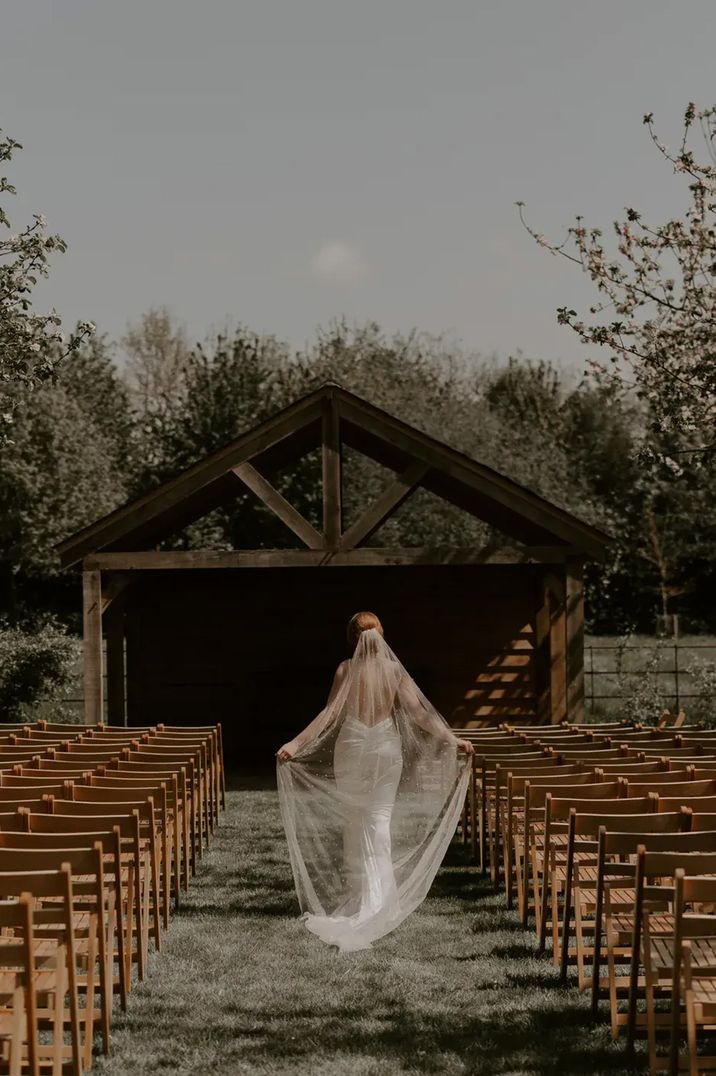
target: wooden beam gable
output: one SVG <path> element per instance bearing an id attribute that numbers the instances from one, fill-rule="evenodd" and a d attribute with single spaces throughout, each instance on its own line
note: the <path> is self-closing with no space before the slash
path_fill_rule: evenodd
<path id="1" fill-rule="evenodd" d="M 58 545 L 64 567 L 73 564 L 90 554 L 102 551 L 138 550 L 154 544 L 225 501 L 242 485 L 248 488 L 311 550 L 345 551 L 362 546 L 420 484 L 527 546 L 569 548 L 601 559 L 610 539 L 603 533 L 504 476 L 384 412 L 337 385 L 327 384 L 134 502 L 121 507 Z M 343 479 L 340 451 L 346 443 L 393 470 L 398 476 L 344 533 L 342 525 Z M 320 445 L 323 489 L 322 534 L 280 493 L 265 475 Z"/>

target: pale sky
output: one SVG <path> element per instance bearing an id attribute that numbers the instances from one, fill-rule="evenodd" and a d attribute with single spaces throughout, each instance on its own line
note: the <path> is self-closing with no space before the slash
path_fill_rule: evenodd
<path id="1" fill-rule="evenodd" d="M 703 108 L 716 102 L 714 0 L 136 0 L 3 0 L 0 22 L 0 127 L 25 145 L 7 172 L 21 194 L 8 205 L 16 229 L 36 210 L 70 243 L 38 295 L 70 324 L 81 317 L 116 337 L 149 306 L 167 305 L 194 337 L 238 321 L 301 345 L 333 317 L 377 321 L 390 331 L 416 328 L 451 335 L 471 350 L 549 358 L 581 368 L 587 354 L 567 329 L 557 327 L 555 309 L 564 304 L 584 309 L 594 292 L 578 271 L 536 247 L 520 226 L 513 202 L 521 198 L 536 229 L 557 237 L 577 212 L 606 229 L 629 203 L 659 220 L 686 208 L 685 185 L 660 159 L 640 121 L 651 110 L 667 144 L 676 145 L 688 100 Z"/>

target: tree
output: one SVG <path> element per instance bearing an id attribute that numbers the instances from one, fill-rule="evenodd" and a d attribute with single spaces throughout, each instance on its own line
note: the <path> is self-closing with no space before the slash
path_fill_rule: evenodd
<path id="1" fill-rule="evenodd" d="M 495 401 L 510 394 L 495 386 L 492 400 L 488 391 L 491 376 L 444 341 L 415 333 L 389 337 L 372 323 L 352 329 L 341 322 L 319 332 L 315 343 L 296 357 L 273 337 L 259 336 L 240 327 L 232 338 L 220 335 L 206 345 L 194 348 L 187 359 L 180 389 L 143 421 L 138 469 L 134 475 L 132 491 L 137 493 L 159 483 L 323 382 L 334 380 L 441 439 L 583 514 L 587 509 L 595 515 L 584 484 L 573 490 L 568 479 L 569 461 L 553 432 L 511 414 L 509 423 Z M 412 545 L 443 543 L 468 544 L 484 541 L 489 531 L 471 516 L 421 489 L 373 536 L 372 543 Z M 295 539 L 248 496 L 189 529 L 179 541 L 222 546 L 293 543 Z M 277 486 L 314 525 L 320 526 L 320 454 L 311 453 L 273 478 Z M 381 466 L 348 449 L 343 460 L 346 473 L 344 514 L 348 526 L 392 477 Z M 525 381 L 542 375 L 524 373 Z M 529 395 L 536 383 L 523 389 Z"/>
<path id="2" fill-rule="evenodd" d="M 130 326 L 121 341 L 124 357 L 124 376 L 136 411 L 141 416 L 153 413 L 163 407 L 166 401 L 181 392 L 190 350 L 184 330 L 174 325 L 171 315 L 167 308 L 151 308 L 143 314 L 139 325 Z"/>
<path id="3" fill-rule="evenodd" d="M 81 407 L 91 428 L 100 430 L 107 442 L 117 473 L 127 477 L 136 466 L 137 443 L 136 420 L 131 404 L 129 391 L 112 358 L 112 347 L 105 335 L 95 333 L 80 344 L 64 362 L 58 364 L 55 383 Z M 124 477 L 121 483 L 123 493 L 125 482 Z"/>
<path id="4" fill-rule="evenodd" d="M 599 292 L 599 300 L 590 308 L 591 324 L 566 306 L 558 309 L 558 322 L 571 327 L 582 341 L 610 352 L 607 363 L 590 360 L 590 368 L 597 377 L 617 383 L 621 387 L 632 388 L 646 405 L 647 427 L 656 435 L 673 434 L 672 454 L 664 458 L 673 471 L 678 471 L 685 456 L 710 457 L 716 450 L 716 150 L 716 108 L 698 112 L 692 102 L 685 111 L 683 136 L 677 153 L 670 152 L 655 132 L 652 113 L 643 118 L 657 150 L 688 183 L 689 207 L 682 218 L 675 217 L 657 226 L 646 223 L 637 209 L 627 207 L 625 220 L 614 222 L 617 252 L 609 252 L 600 228 L 587 228 L 579 215 L 562 243 L 551 243 L 525 223 L 523 203 L 517 203 L 522 221 L 533 238 L 553 254 L 567 258 L 588 274 Z M 707 157 L 699 162 L 689 143 L 694 125 L 700 125 Z"/>
<path id="5" fill-rule="evenodd" d="M 63 358 L 77 348 L 82 340 L 95 330 L 90 322 L 81 323 L 66 342 L 60 328 L 61 321 L 54 309 L 48 314 L 33 313 L 31 296 L 38 279 L 49 275 L 49 259 L 52 253 L 66 251 L 66 242 L 58 235 L 47 234 L 45 216 L 36 213 L 32 221 L 19 231 L 0 241 L 0 443 L 11 436 L 13 417 L 19 396 L 50 378 Z M 0 141 L 0 162 L 9 161 L 21 144 L 4 136 Z M 6 177 L 0 175 L 0 194 L 15 194 L 16 190 Z M 0 205 L 0 224 L 10 229 L 10 218 Z"/>
<path id="6" fill-rule="evenodd" d="M 5 445 L 0 453 L 0 556 L 17 570 L 33 574 L 51 574 L 59 568 L 54 546 L 59 540 L 114 508 L 125 496 L 125 483 L 117 468 L 115 448 L 110 437 L 91 418 L 76 399 L 60 385 L 44 385 L 20 401 L 17 408 L 13 442 Z"/>
<path id="7" fill-rule="evenodd" d="M 62 361 L 52 382 L 18 392 L 12 439 L 0 444 L 0 610 L 7 609 L 13 622 L 23 618 L 31 605 L 52 609 L 70 618 L 77 599 L 72 595 L 73 579 L 60 571 L 54 545 L 70 533 L 106 513 L 127 497 L 128 469 L 133 458 L 134 437 L 126 391 L 111 362 L 102 337 L 86 341 Z"/>

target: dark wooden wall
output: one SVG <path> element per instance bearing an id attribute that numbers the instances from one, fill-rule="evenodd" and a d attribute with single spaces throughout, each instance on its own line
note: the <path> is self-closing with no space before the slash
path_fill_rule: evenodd
<path id="1" fill-rule="evenodd" d="M 535 613 L 542 599 L 539 568 L 529 565 L 469 566 L 241 569 L 235 570 L 139 572 L 129 591 L 126 616 L 128 721 L 134 725 L 159 722 L 193 724 L 222 722 L 227 753 L 233 761 L 253 766 L 268 762 L 279 745 L 297 732 L 323 707 L 336 664 L 347 655 L 344 626 L 353 612 L 368 608 L 381 615 L 390 644 L 441 712 L 454 724 L 534 717 L 543 678 L 535 653 Z"/>

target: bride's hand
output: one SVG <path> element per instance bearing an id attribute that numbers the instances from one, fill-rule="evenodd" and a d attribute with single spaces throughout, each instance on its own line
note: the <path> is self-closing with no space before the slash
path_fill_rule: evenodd
<path id="1" fill-rule="evenodd" d="M 474 754 L 474 748 L 473 744 L 469 741 L 464 739 L 458 739 L 457 741 L 458 751 L 465 754 L 469 756 Z"/>
<path id="2" fill-rule="evenodd" d="M 291 760 L 296 752 L 296 744 L 292 741 L 287 743 L 280 748 L 277 753 L 277 757 L 280 762 L 286 762 Z"/>

